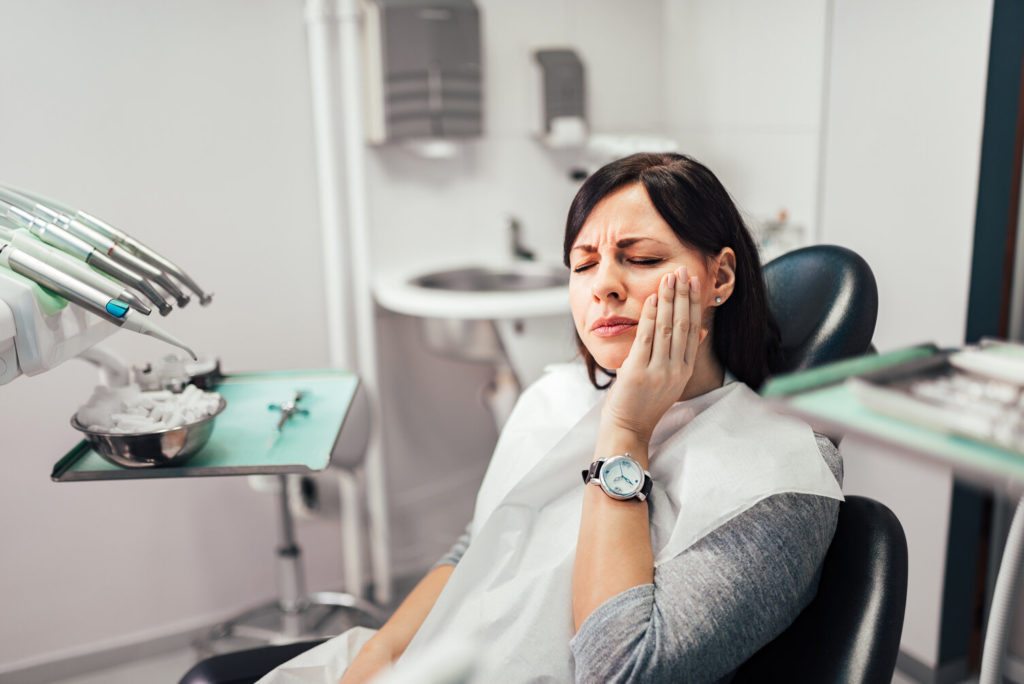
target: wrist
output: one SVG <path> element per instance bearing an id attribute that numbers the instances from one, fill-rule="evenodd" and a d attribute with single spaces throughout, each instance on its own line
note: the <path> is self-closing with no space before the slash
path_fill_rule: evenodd
<path id="1" fill-rule="evenodd" d="M 615 455 L 628 453 L 646 469 L 648 465 L 649 436 L 645 436 L 628 429 L 610 426 L 602 426 L 598 433 L 593 461 L 603 457 L 610 457 Z"/>

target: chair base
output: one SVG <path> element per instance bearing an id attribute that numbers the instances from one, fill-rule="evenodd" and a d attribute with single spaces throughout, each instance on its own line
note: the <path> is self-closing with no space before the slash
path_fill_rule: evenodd
<path id="1" fill-rule="evenodd" d="M 343 612 L 348 615 L 350 626 L 380 627 L 387 618 L 387 614 L 372 603 L 347 593 L 337 592 L 310 592 L 298 607 L 287 607 L 279 600 L 272 600 L 256 606 L 212 627 L 192 643 L 193 647 L 200 658 L 263 644 L 279 645 L 332 636 L 339 631 L 327 629 Z"/>

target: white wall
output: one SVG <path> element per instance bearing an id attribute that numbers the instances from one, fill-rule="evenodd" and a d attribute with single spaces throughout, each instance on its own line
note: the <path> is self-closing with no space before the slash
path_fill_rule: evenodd
<path id="1" fill-rule="evenodd" d="M 824 176 L 822 241 L 846 245 L 864 256 L 876 275 L 880 297 L 875 343 L 882 351 L 928 341 L 951 347 L 963 343 L 976 200 L 991 13 L 991 2 L 836 0 L 834 12 Z M 910 581 L 902 649 L 929 667 L 937 664 L 939 620 L 952 479 L 948 468 L 903 462 L 901 455 L 851 442 L 842 446 L 847 468 L 846 492 L 868 494 L 889 505 L 905 525 L 910 553 Z"/>
<path id="2" fill-rule="evenodd" d="M 663 115 L 660 0 L 624 3 L 613 0 L 535 0 L 515 3 L 489 0 L 478 2 L 482 20 L 486 133 L 449 160 L 426 160 L 397 145 L 372 148 L 368 154 L 371 227 L 375 270 L 402 270 L 421 263 L 471 263 L 481 258 L 508 258 L 508 237 L 502 215 L 509 212 L 522 220 L 524 242 L 544 260 L 560 263 L 565 215 L 579 183 L 570 179 L 562 157 L 542 148 L 533 137 L 540 104 L 534 50 L 553 47 L 574 47 L 585 66 L 592 131 L 613 133 L 658 131 Z M 394 566 L 399 574 L 419 572 L 437 559 L 468 523 L 478 485 L 497 436 L 477 397 L 490 374 L 486 367 L 444 360 L 420 349 L 415 321 L 385 313 L 380 317 L 382 384 L 395 389 L 386 397 L 385 424 L 404 428 L 387 432 L 390 480 L 393 492 Z M 418 464 L 424 463 L 456 473 L 454 478 L 423 480 Z M 566 341 L 555 354 L 571 348 L 571 324 L 567 316 Z M 449 405 L 424 409 L 423 403 L 441 399 Z"/>
<path id="3" fill-rule="evenodd" d="M 861 253 L 873 267 L 881 293 L 876 345 L 885 350 L 929 340 L 947 346 L 963 344 L 976 200 L 992 2 L 965 3 L 956 1 L 858 2 L 838 0 L 835 11 L 828 129 L 827 133 L 822 240 L 839 242 Z"/>
<path id="4" fill-rule="evenodd" d="M 755 224 L 774 217 L 782 209 L 786 209 L 793 223 L 804 227 L 808 235 L 813 235 L 816 210 L 823 67 L 825 62 L 826 3 L 819 0 L 784 0 L 767 3 L 747 0 L 667 0 L 664 26 L 667 126 L 670 133 L 680 141 L 681 150 L 708 165 L 722 181 L 747 217 Z"/>
<path id="5" fill-rule="evenodd" d="M 667 0 L 665 38 L 668 125 L 688 152 L 710 165 L 749 216 L 757 222 L 784 207 L 821 242 L 843 244 L 864 255 L 877 277 L 881 300 L 874 344 L 884 350 L 926 341 L 955 346 L 963 341 L 976 193 L 991 3 L 790 0 L 765 4 L 749 0 Z M 849 439 L 842 447 L 846 462 L 846 492 L 871 495 L 895 509 L 908 534 L 911 573 L 903 648 L 928 666 L 936 664 L 951 483 L 949 468 L 909 462 Z"/>
<path id="6" fill-rule="evenodd" d="M 170 331 L 223 360 L 227 371 L 325 366 L 328 362 L 305 37 L 301 1 L 237 0 L 175 2 L 7 0 L 0 11 L 6 34 L 0 45 L 0 178 L 90 209 L 172 257 L 217 295 L 211 308 L 188 307 L 163 320 Z M 235 478 L 176 481 L 54 484 L 47 479 L 52 465 L 79 439 L 66 422 L 96 382 L 93 369 L 73 361 L 47 374 L 0 387 L 0 412 L 8 470 L 0 485 L 0 599 L 0 671 L 196 627 L 273 594 L 274 501 Z M 593 129 L 606 132 L 656 131 L 663 115 L 660 0 L 629 3 L 574 0 L 507 3 L 482 1 L 487 133 L 451 161 L 429 162 L 392 146 L 370 151 L 368 167 L 375 270 L 426 257 L 449 261 L 503 252 L 507 243 L 499 216 L 508 211 L 523 219 L 525 242 L 547 259 L 560 260 L 561 231 L 575 184 L 567 179 L 568 167 L 530 138 L 538 87 L 532 49 L 575 46 L 588 69 Z M 413 320 L 380 311 L 379 325 L 395 572 L 419 573 L 447 548 L 467 521 L 496 433 L 477 396 L 489 375 L 484 367 L 441 359 L 420 348 Z M 329 588 L 341 580 L 340 552 L 329 520 L 300 524 L 310 587 Z M 155 358 L 165 349 L 151 340 L 120 333 L 111 342 L 135 363 Z"/>
<path id="7" fill-rule="evenodd" d="M 835 1 L 827 121 L 821 119 L 828 14 L 825 3 L 813 1 L 691 0 L 482 2 L 487 133 L 450 161 L 426 161 L 394 146 L 371 150 L 367 159 L 375 270 L 426 259 L 450 261 L 504 250 L 501 213 L 522 218 L 527 245 L 558 261 L 564 214 L 575 188 L 563 161 L 530 139 L 537 97 L 532 49 L 575 46 L 587 67 L 592 129 L 599 132 L 666 132 L 716 171 L 750 217 L 764 218 L 783 208 L 825 240 L 849 245 L 869 258 L 883 293 L 877 339 L 882 349 L 925 339 L 956 345 L 962 338 L 990 3 Z M 188 307 L 165 320 L 169 330 L 224 360 L 227 370 L 323 366 L 327 363 L 311 120 L 301 1 L 237 0 L 175 2 L 6 0 L 0 14 L 7 31 L 0 45 L 0 178 L 84 205 L 178 260 L 217 295 L 211 308 Z M 273 593 L 273 502 L 236 479 L 64 484 L 48 482 L 51 465 L 78 440 L 66 421 L 95 383 L 91 368 L 71 362 L 48 374 L 0 387 L 0 418 L 9 470 L 0 484 L 0 599 L 0 669 L 198 625 Z M 395 567 L 401 573 L 422 570 L 445 548 L 467 518 L 495 433 L 476 397 L 487 369 L 438 358 L 419 348 L 412 320 L 381 312 L 379 322 Z M 941 518 L 949 480 L 941 473 L 904 473 L 847 453 L 848 488 L 879 496 L 903 517 L 915 558 L 941 557 L 945 547 L 918 530 Z M 331 523 L 301 525 L 311 587 L 328 587 L 340 580 L 340 560 Z M 920 628 L 932 614 L 911 604 L 905 646 L 928 665 L 935 637 Z M 135 362 L 164 352 L 157 343 L 120 333 L 113 343 Z M 879 483 L 932 482 L 912 499 Z M 430 468 L 459 475 L 450 487 L 417 476 Z M 822 133 L 827 134 L 823 190 L 818 181 Z M 819 201 L 824 201 L 823 225 L 813 225 Z M 927 584 L 914 575 L 912 596 Z"/>
<path id="8" fill-rule="evenodd" d="M 0 178 L 92 210 L 177 261 L 216 297 L 208 309 L 193 303 L 160 322 L 205 353 L 221 356 L 228 371 L 324 366 L 327 358 L 304 29 L 300 3 L 242 0 L 176 2 L 8 0 L 0 8 L 5 37 L 0 43 Z M 250 489 L 242 478 L 58 484 L 49 481 L 50 468 L 81 438 L 67 423 L 97 381 L 93 368 L 71 361 L 52 372 L 0 387 L 0 424 L 5 471 L 0 483 L 0 672 L 23 664 L 197 626 L 274 594 L 275 501 Z M 341 561 L 333 524 L 303 524 L 311 586 L 336 585 L 341 576 Z M 169 349 L 150 339 L 121 332 L 110 341 L 134 363 L 157 358 Z"/>

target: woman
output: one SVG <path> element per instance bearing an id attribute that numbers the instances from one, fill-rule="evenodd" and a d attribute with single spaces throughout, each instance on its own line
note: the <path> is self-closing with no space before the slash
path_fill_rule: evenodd
<path id="1" fill-rule="evenodd" d="M 419 584 L 383 628 L 365 643 L 340 680 L 344 684 L 364 681 L 400 657 L 422 657 L 441 636 L 457 634 L 481 645 L 476 681 L 719 681 L 789 625 L 815 594 L 819 569 L 835 528 L 842 465 L 833 446 L 804 425 L 767 411 L 753 392 L 766 378 L 779 351 L 778 333 L 768 309 L 756 249 L 729 195 L 710 171 L 690 158 L 673 154 L 639 154 L 608 164 L 586 180 L 570 207 L 564 245 L 573 318 L 587 373 L 568 365 L 551 370 L 523 394 L 499 440 L 466 535 Z"/>

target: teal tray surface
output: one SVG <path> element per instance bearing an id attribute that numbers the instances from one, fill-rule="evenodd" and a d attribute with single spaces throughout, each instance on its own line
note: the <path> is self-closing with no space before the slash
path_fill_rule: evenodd
<path id="1" fill-rule="evenodd" d="M 74 481 L 290 473 L 299 473 L 323 470 L 329 464 L 331 453 L 359 385 L 358 378 L 350 372 L 325 370 L 228 375 L 214 390 L 226 398 L 227 406 L 217 418 L 211 439 L 201 451 L 183 465 L 151 468 L 123 468 L 105 461 L 84 439 L 55 465 L 50 478 L 58 482 Z M 278 434 L 275 429 L 280 413 L 269 409 L 269 404 L 279 404 L 292 398 L 297 390 L 304 393 L 300 406 L 309 410 L 308 415 L 295 414 Z"/>

